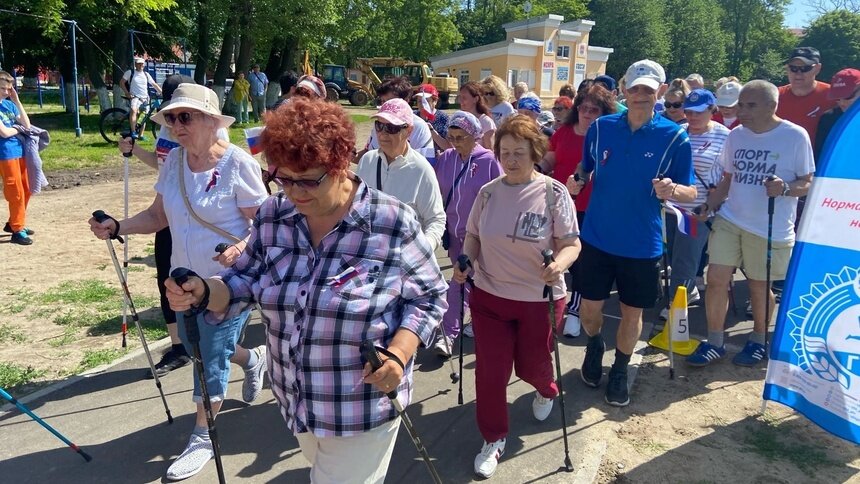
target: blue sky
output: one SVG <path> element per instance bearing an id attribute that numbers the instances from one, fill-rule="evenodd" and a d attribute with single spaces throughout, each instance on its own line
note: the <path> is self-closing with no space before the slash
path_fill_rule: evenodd
<path id="1" fill-rule="evenodd" d="M 786 12 L 785 19 L 785 26 L 790 27 L 800 27 L 807 26 L 814 16 L 812 10 L 806 4 L 808 0 L 792 0 L 791 3 Z"/>

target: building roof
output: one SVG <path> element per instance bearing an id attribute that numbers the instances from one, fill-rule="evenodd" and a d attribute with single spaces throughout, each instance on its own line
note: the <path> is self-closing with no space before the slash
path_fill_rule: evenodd
<path id="1" fill-rule="evenodd" d="M 544 43 L 539 41 L 515 38 L 510 40 L 506 40 L 494 43 L 453 52 L 429 58 L 434 69 L 446 67 L 456 64 L 493 57 L 501 55 L 517 55 L 532 56 L 537 54 L 538 49 L 542 48 Z"/>

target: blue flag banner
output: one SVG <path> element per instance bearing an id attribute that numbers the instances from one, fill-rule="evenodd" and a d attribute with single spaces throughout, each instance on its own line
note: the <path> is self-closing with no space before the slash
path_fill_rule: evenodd
<path id="1" fill-rule="evenodd" d="M 856 103 L 848 113 L 844 114 L 831 133 L 806 203 L 793 252 L 771 347 L 763 398 L 779 402 L 795 409 L 826 430 L 849 441 L 860 443 L 860 157 L 860 103 Z"/>

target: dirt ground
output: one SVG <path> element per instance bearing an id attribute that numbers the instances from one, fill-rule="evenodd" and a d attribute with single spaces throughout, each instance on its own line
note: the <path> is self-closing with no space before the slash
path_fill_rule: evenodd
<path id="1" fill-rule="evenodd" d="M 591 408 L 586 412 L 604 412 L 600 426 L 607 447 L 598 472 L 598 483 L 714 482 L 799 483 L 860 482 L 860 449 L 834 437 L 785 407 L 771 403 L 764 416 L 759 416 L 764 370 L 740 369 L 727 362 L 693 372 L 680 365 L 676 379 L 669 381 L 667 358 L 661 353 L 647 351 L 639 370 L 629 407 L 622 409 Z M 28 300 L 66 281 L 96 280 L 119 287 L 104 242 L 93 238 L 86 223 L 92 211 L 100 208 L 120 218 L 123 205 L 122 170 L 112 169 L 48 174 L 54 188 L 32 198 L 28 225 L 37 231 L 32 247 L 11 245 L 7 234 L 0 235 L 0 258 L 3 262 L 3 279 L 0 283 L 0 328 L 11 328 L 20 335 L 19 339 L 0 339 L 0 362 L 10 362 L 44 371 L 43 383 L 60 379 L 76 366 L 87 349 L 120 348 L 117 332 L 102 336 L 87 336 L 82 333 L 74 343 L 59 346 L 50 344 L 64 333 L 64 329 L 28 306 Z M 133 297 L 157 297 L 154 263 L 148 249 L 152 236 L 132 236 L 128 245 L 133 267 L 129 282 Z M 130 209 L 133 214 L 152 202 L 155 172 L 139 163 L 132 163 Z M 359 144 L 366 138 L 370 123 L 359 125 Z M 0 219 L 8 216 L 5 204 L 0 204 Z M 149 307 L 140 307 L 140 313 L 157 311 Z M 129 338 L 130 350 L 137 346 L 136 339 Z"/>

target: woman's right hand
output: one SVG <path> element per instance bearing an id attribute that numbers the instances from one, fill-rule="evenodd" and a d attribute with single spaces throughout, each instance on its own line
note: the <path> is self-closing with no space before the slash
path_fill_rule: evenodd
<path id="1" fill-rule="evenodd" d="M 566 186 L 568 190 L 571 195 L 576 196 L 580 193 L 585 184 L 585 183 L 580 180 L 576 179 L 575 175 L 570 175 L 566 182 Z"/>
<path id="2" fill-rule="evenodd" d="M 124 154 L 132 152 L 134 144 L 131 137 L 121 137 L 119 141 L 118 146 L 120 153 L 124 155 Z"/>
<path id="3" fill-rule="evenodd" d="M 471 267 L 466 267 L 465 271 L 460 271 L 459 265 L 455 263 L 453 270 L 453 275 L 452 279 L 456 282 L 460 284 L 464 284 L 467 280 L 468 277 L 472 271 Z"/>
<path id="4" fill-rule="evenodd" d="M 205 291 L 205 286 L 202 279 L 196 276 L 192 276 L 180 287 L 173 278 L 168 278 L 165 282 L 166 296 L 170 304 L 171 309 L 175 311 L 185 311 L 191 309 L 191 307 L 199 305 L 203 298 Z"/>
<path id="5" fill-rule="evenodd" d="M 91 230 L 98 239 L 105 240 L 110 239 L 112 234 L 116 231 L 116 223 L 113 219 L 109 218 L 101 222 L 96 221 L 94 217 L 91 217 L 88 222 Z"/>

